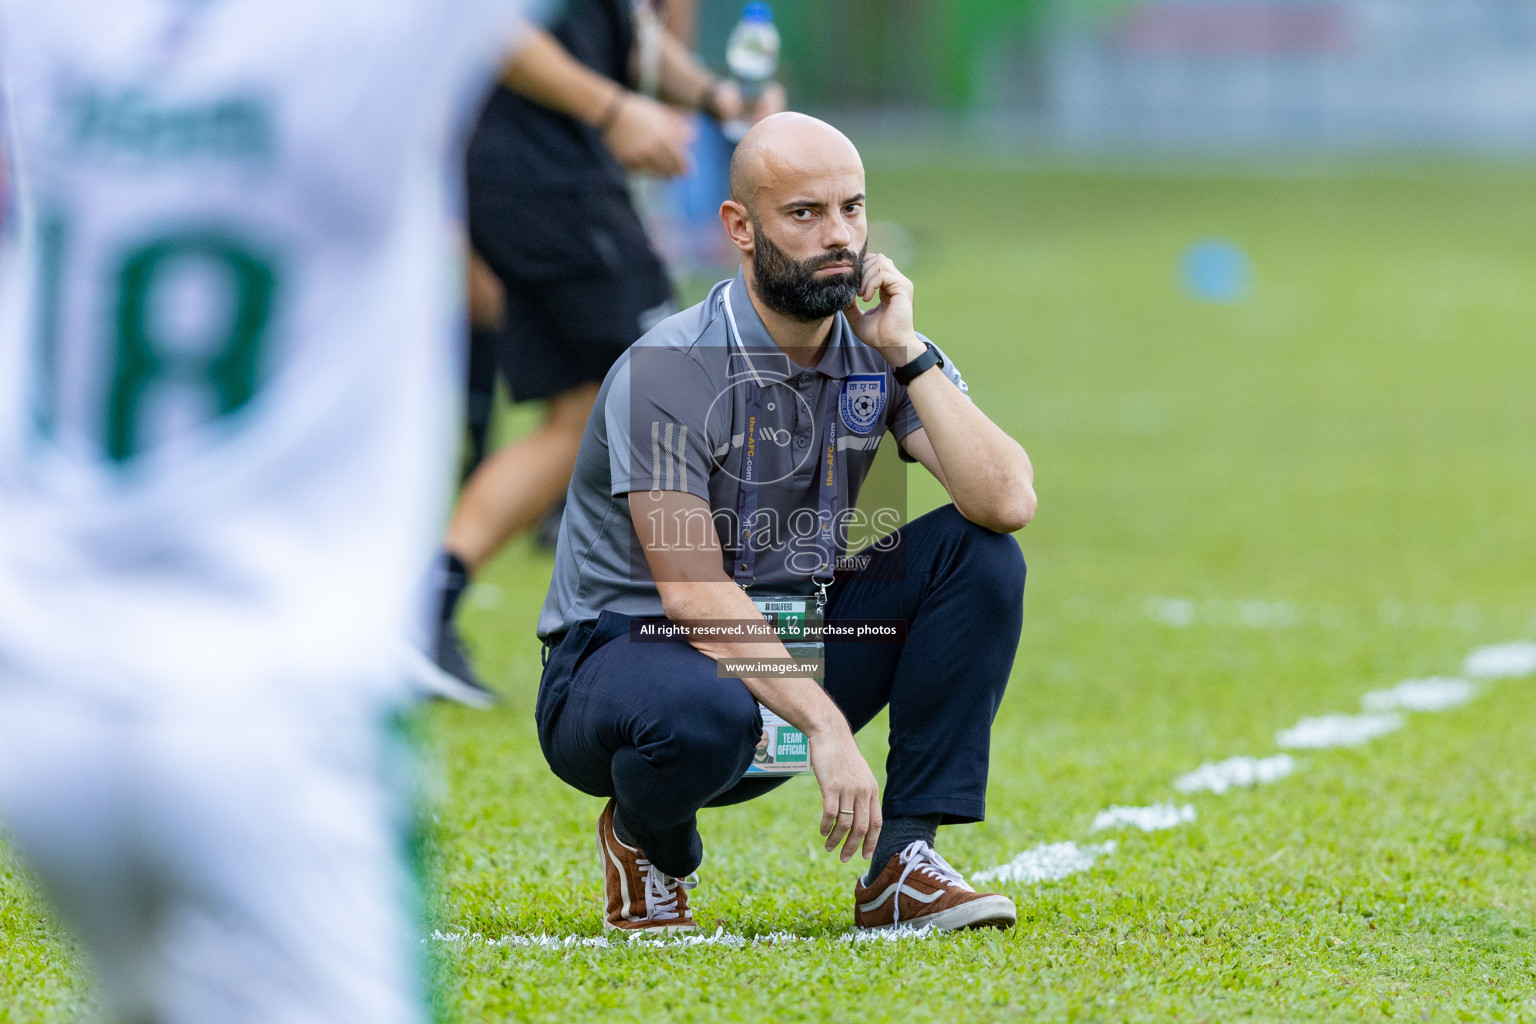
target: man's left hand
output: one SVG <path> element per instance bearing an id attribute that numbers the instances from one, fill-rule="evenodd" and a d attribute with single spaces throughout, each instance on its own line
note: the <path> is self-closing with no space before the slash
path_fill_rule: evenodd
<path id="1" fill-rule="evenodd" d="M 881 254 L 869 254 L 865 260 L 859 298 L 866 302 L 879 300 L 879 304 L 867 311 L 860 310 L 856 301 L 845 308 L 844 313 L 856 337 L 880 352 L 893 367 L 903 366 L 925 351 L 914 330 L 913 284 L 899 272 L 889 258 Z"/>

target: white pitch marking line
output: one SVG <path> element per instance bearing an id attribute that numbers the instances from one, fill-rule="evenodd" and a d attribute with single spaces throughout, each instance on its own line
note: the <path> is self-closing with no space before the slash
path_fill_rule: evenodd
<path id="1" fill-rule="evenodd" d="M 1441 711 L 1468 701 L 1477 691 L 1471 682 L 1460 678 L 1436 677 L 1403 682 L 1388 690 L 1369 691 L 1361 700 L 1368 713 L 1355 716 L 1337 714 L 1302 718 L 1295 726 L 1276 735 L 1278 746 L 1315 749 L 1357 745 L 1403 727 L 1403 717 L 1395 711 Z M 676 949 L 709 944 L 735 948 L 814 941 L 785 931 L 749 937 L 726 933 L 722 927 L 711 935 L 688 935 L 656 940 L 631 935 L 620 943 L 606 937 L 515 935 L 490 940 L 478 934 L 433 932 L 431 941 L 549 949 L 634 947 Z M 1083 845 L 1071 841 L 1041 845 L 1022 852 L 1006 864 L 972 874 L 973 880 L 1035 883 L 1058 880 L 1091 869 L 1098 859 L 1115 851 L 1117 842 Z M 1175 780 L 1179 792 L 1208 791 L 1219 795 L 1234 787 L 1249 787 L 1276 781 L 1292 773 L 1296 761 L 1284 753 L 1261 759 L 1242 756 L 1207 763 Z M 1483 647 L 1470 654 L 1463 667 L 1467 675 L 1485 680 L 1536 675 L 1536 643 L 1522 641 Z M 1093 830 L 1132 825 L 1151 832 L 1195 820 L 1195 807 L 1161 804 L 1148 807 L 1113 806 L 1097 814 Z M 898 928 L 878 931 L 855 931 L 840 937 L 843 942 L 893 941 L 930 938 L 936 930 Z M 1189 625 L 1193 614 L 1183 621 L 1168 624 Z"/>
<path id="2" fill-rule="evenodd" d="M 466 594 L 469 606 L 479 610 L 496 610 L 502 607 L 504 602 L 504 591 L 499 585 L 487 582 L 477 582 L 470 586 Z"/>
<path id="3" fill-rule="evenodd" d="M 813 938 L 782 931 L 752 936 L 745 936 L 727 932 L 721 926 L 713 933 L 676 935 L 664 937 L 633 934 L 622 937 L 536 934 L 532 935 L 513 934 L 492 938 L 475 933 L 433 931 L 430 941 L 448 944 L 552 950 L 593 949 L 649 949 L 671 951 L 701 946 L 733 948 L 785 945 L 814 942 Z M 929 939 L 942 932 L 935 928 L 899 926 L 895 928 L 876 930 L 855 930 L 835 937 L 836 941 L 847 943 L 888 942 Z"/>
<path id="4" fill-rule="evenodd" d="M 1479 648 L 1466 658 L 1463 670 L 1466 675 L 1476 678 L 1488 679 L 1525 677 L 1536 673 L 1536 644 L 1528 641 L 1518 641 Z"/>
<path id="5" fill-rule="evenodd" d="M 1368 692 L 1361 700 L 1368 713 L 1359 715 L 1334 714 L 1301 718 L 1294 727 L 1277 733 L 1276 742 L 1280 747 L 1317 749 L 1358 745 L 1401 728 L 1405 722 L 1399 711 L 1440 711 L 1462 704 L 1476 694 L 1476 686 L 1464 678 L 1437 677 L 1405 681 L 1390 689 Z M 973 880 L 1039 882 L 1063 878 L 1090 869 L 1098 858 L 1115 850 L 1114 841 L 1092 847 L 1066 842 L 1038 846 L 1020 854 L 1008 863 L 973 874 Z M 1294 772 L 1296 761 L 1283 753 L 1260 759 L 1242 756 L 1206 763 L 1175 780 L 1175 788 L 1184 793 L 1207 791 L 1220 795 L 1235 787 L 1249 787 L 1276 781 Z M 1477 680 L 1536 675 L 1536 643 L 1521 641 L 1480 648 L 1467 657 L 1463 672 Z M 1172 626 L 1190 626 L 1197 620 L 1194 601 L 1157 597 L 1147 600 L 1148 617 Z M 1146 808 L 1109 807 L 1095 818 L 1094 830 L 1124 824 L 1141 826 L 1141 815 L 1161 823 L 1167 804 Z M 1193 821 L 1194 807 L 1187 805 L 1177 813 L 1188 812 Z"/>
<path id="6" fill-rule="evenodd" d="M 1206 762 L 1194 770 L 1178 778 L 1174 784 L 1176 789 L 1185 793 L 1207 791 L 1220 795 L 1232 788 L 1247 788 L 1276 781 L 1294 772 L 1296 761 L 1289 755 L 1283 753 L 1260 759 L 1246 756 L 1233 757 L 1219 762 Z"/>
<path id="7" fill-rule="evenodd" d="M 1192 804 L 1185 804 L 1181 807 L 1170 803 L 1162 803 L 1144 807 L 1114 805 L 1098 813 L 1091 828 L 1095 832 L 1113 828 L 1134 827 L 1147 832 L 1171 829 L 1196 820 L 1196 810 Z"/>
<path id="8" fill-rule="evenodd" d="M 1292 728 L 1276 733 L 1276 744 L 1283 748 L 1318 749 L 1358 745 L 1401 728 L 1405 721 L 1399 713 L 1353 715 L 1333 714 L 1315 717 L 1304 717 Z"/>
<path id="9" fill-rule="evenodd" d="M 1466 679 L 1450 677 L 1430 677 L 1432 678 L 1406 680 L 1389 689 L 1371 691 L 1362 696 L 1362 708 L 1369 712 L 1407 711 L 1412 712 L 1442 712 L 1466 703 L 1476 696 L 1476 686 Z"/>
<path id="10" fill-rule="evenodd" d="M 1117 842 L 1111 841 L 1102 844 L 1081 846 L 1073 841 L 1039 845 L 1021 853 L 1008 863 L 973 874 L 971 879 L 982 882 L 995 881 L 1036 883 L 1058 880 L 1091 868 L 1099 857 L 1114 852 Z"/>
<path id="11" fill-rule="evenodd" d="M 880 942 L 891 942 L 911 939 L 925 940 L 942 933 L 940 930 L 927 926 L 916 928 L 905 926 L 875 930 L 862 929 L 840 937 L 839 941 L 855 943 Z"/>
<path id="12" fill-rule="evenodd" d="M 1144 602 L 1144 612 L 1151 621 L 1175 628 L 1185 628 L 1196 625 L 1237 626 L 1255 629 L 1284 629 L 1302 625 L 1302 615 L 1297 605 L 1292 601 L 1236 600 L 1209 599 L 1198 602 L 1192 599 L 1151 596 Z"/>

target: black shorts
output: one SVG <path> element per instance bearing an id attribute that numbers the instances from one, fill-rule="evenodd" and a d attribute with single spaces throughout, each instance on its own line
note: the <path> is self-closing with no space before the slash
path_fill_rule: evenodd
<path id="1" fill-rule="evenodd" d="M 472 244 L 505 285 L 506 322 L 499 339 L 498 364 L 514 400 L 519 402 L 550 397 L 587 383 L 599 383 L 622 352 L 655 323 L 675 310 L 670 282 L 626 193 L 619 191 L 593 191 L 580 194 L 537 196 L 498 194 L 488 189 L 476 189 L 472 178 L 470 193 L 470 231 Z"/>

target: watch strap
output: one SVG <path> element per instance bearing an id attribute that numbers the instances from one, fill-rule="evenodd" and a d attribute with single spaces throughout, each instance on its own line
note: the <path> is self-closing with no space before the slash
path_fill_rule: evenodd
<path id="1" fill-rule="evenodd" d="M 943 359 L 937 348 L 930 342 L 925 342 L 925 351 L 903 366 L 893 368 L 893 376 L 898 383 L 905 386 L 920 374 L 937 365 L 942 365 Z"/>

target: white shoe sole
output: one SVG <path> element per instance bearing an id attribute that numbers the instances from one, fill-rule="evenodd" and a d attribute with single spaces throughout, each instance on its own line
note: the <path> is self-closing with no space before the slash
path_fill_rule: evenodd
<path id="1" fill-rule="evenodd" d="M 411 648 L 406 656 L 406 668 L 409 680 L 416 693 L 424 698 L 440 698 L 450 700 L 469 707 L 485 710 L 495 707 L 497 703 L 496 695 L 468 685 L 444 670 L 418 650 Z"/>
<path id="2" fill-rule="evenodd" d="M 1008 928 L 1017 922 L 1016 906 L 1010 898 L 997 894 L 991 894 L 979 899 L 931 914 L 903 920 L 896 924 L 870 927 L 866 930 L 876 931 L 897 928 L 952 930 L 983 927 Z"/>

